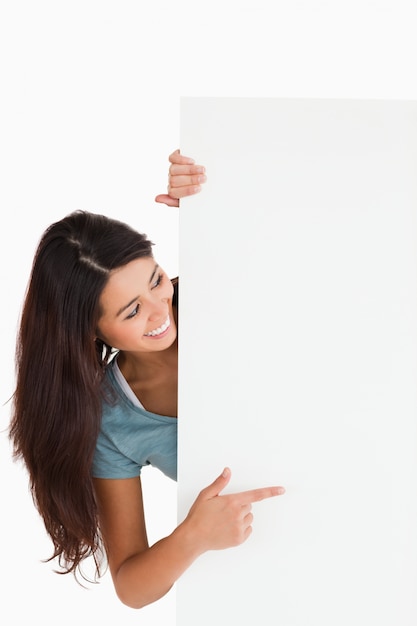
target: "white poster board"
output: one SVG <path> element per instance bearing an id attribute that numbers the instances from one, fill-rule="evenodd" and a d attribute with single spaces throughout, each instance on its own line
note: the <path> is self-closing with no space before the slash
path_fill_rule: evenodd
<path id="1" fill-rule="evenodd" d="M 179 520 L 185 515 L 197 492 L 229 465 L 233 473 L 227 493 L 275 484 L 286 486 L 286 495 L 254 505 L 254 533 L 244 545 L 227 551 L 207 553 L 177 583 L 177 626 L 228 624 L 275 626 L 394 626 L 414 626 L 417 621 L 417 102 L 413 101 L 225 98 L 183 98 L 181 104 L 181 151 L 207 166 L 208 181 L 200 198 L 182 202 L 180 213 L 180 349 Z"/>

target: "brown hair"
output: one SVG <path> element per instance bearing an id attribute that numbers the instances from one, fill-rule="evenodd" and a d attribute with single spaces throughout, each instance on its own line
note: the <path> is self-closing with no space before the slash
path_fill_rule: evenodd
<path id="1" fill-rule="evenodd" d="M 111 271 L 139 257 L 152 256 L 152 242 L 122 222 L 104 216 L 77 210 L 48 228 L 41 238 L 34 260 L 21 317 L 16 349 L 16 388 L 14 396 L 10 432 L 15 457 L 22 459 L 28 471 L 33 499 L 55 548 L 49 561 L 57 557 L 62 573 L 80 571 L 80 564 L 87 556 L 93 556 L 99 576 L 101 544 L 96 504 L 91 474 L 91 466 L 100 425 L 103 394 L 103 373 L 112 348 L 95 339 L 99 315 L 99 299 Z"/>

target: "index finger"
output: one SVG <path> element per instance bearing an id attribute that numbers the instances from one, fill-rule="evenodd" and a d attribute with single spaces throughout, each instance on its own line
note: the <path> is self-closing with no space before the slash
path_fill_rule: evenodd
<path id="1" fill-rule="evenodd" d="M 246 491 L 235 494 L 239 501 L 239 503 L 243 505 L 251 503 L 260 501 L 268 498 L 277 496 L 285 493 L 285 488 L 281 486 L 271 486 L 273 487 L 268 487 L 251 490 Z"/>
<path id="2" fill-rule="evenodd" d="M 174 164 L 192 164 L 195 162 L 192 158 L 181 155 L 179 149 L 178 149 L 172 153 L 169 157 L 169 161 Z"/>

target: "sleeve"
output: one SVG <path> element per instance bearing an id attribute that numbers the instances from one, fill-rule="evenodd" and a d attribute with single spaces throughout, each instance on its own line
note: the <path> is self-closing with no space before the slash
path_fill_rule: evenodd
<path id="1" fill-rule="evenodd" d="M 92 467 L 92 475 L 96 478 L 111 478 L 115 479 L 126 478 L 131 478 L 140 476 L 142 467 L 131 459 L 125 456 L 109 438 L 101 431 L 97 441 Z"/>

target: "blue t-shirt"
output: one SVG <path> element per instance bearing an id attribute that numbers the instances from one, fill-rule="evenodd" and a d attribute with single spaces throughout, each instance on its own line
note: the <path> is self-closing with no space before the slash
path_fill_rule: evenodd
<path id="1" fill-rule="evenodd" d="M 142 466 L 151 465 L 158 468 L 166 475 L 176 481 L 177 476 L 177 419 L 152 413 L 137 405 L 127 396 L 119 384 L 113 370 L 115 361 L 114 360 L 108 365 L 106 373 L 107 381 L 114 392 L 114 399 L 103 402 L 102 422 L 95 453 L 92 471 L 93 476 L 99 478 L 128 478 L 140 476 Z"/>

